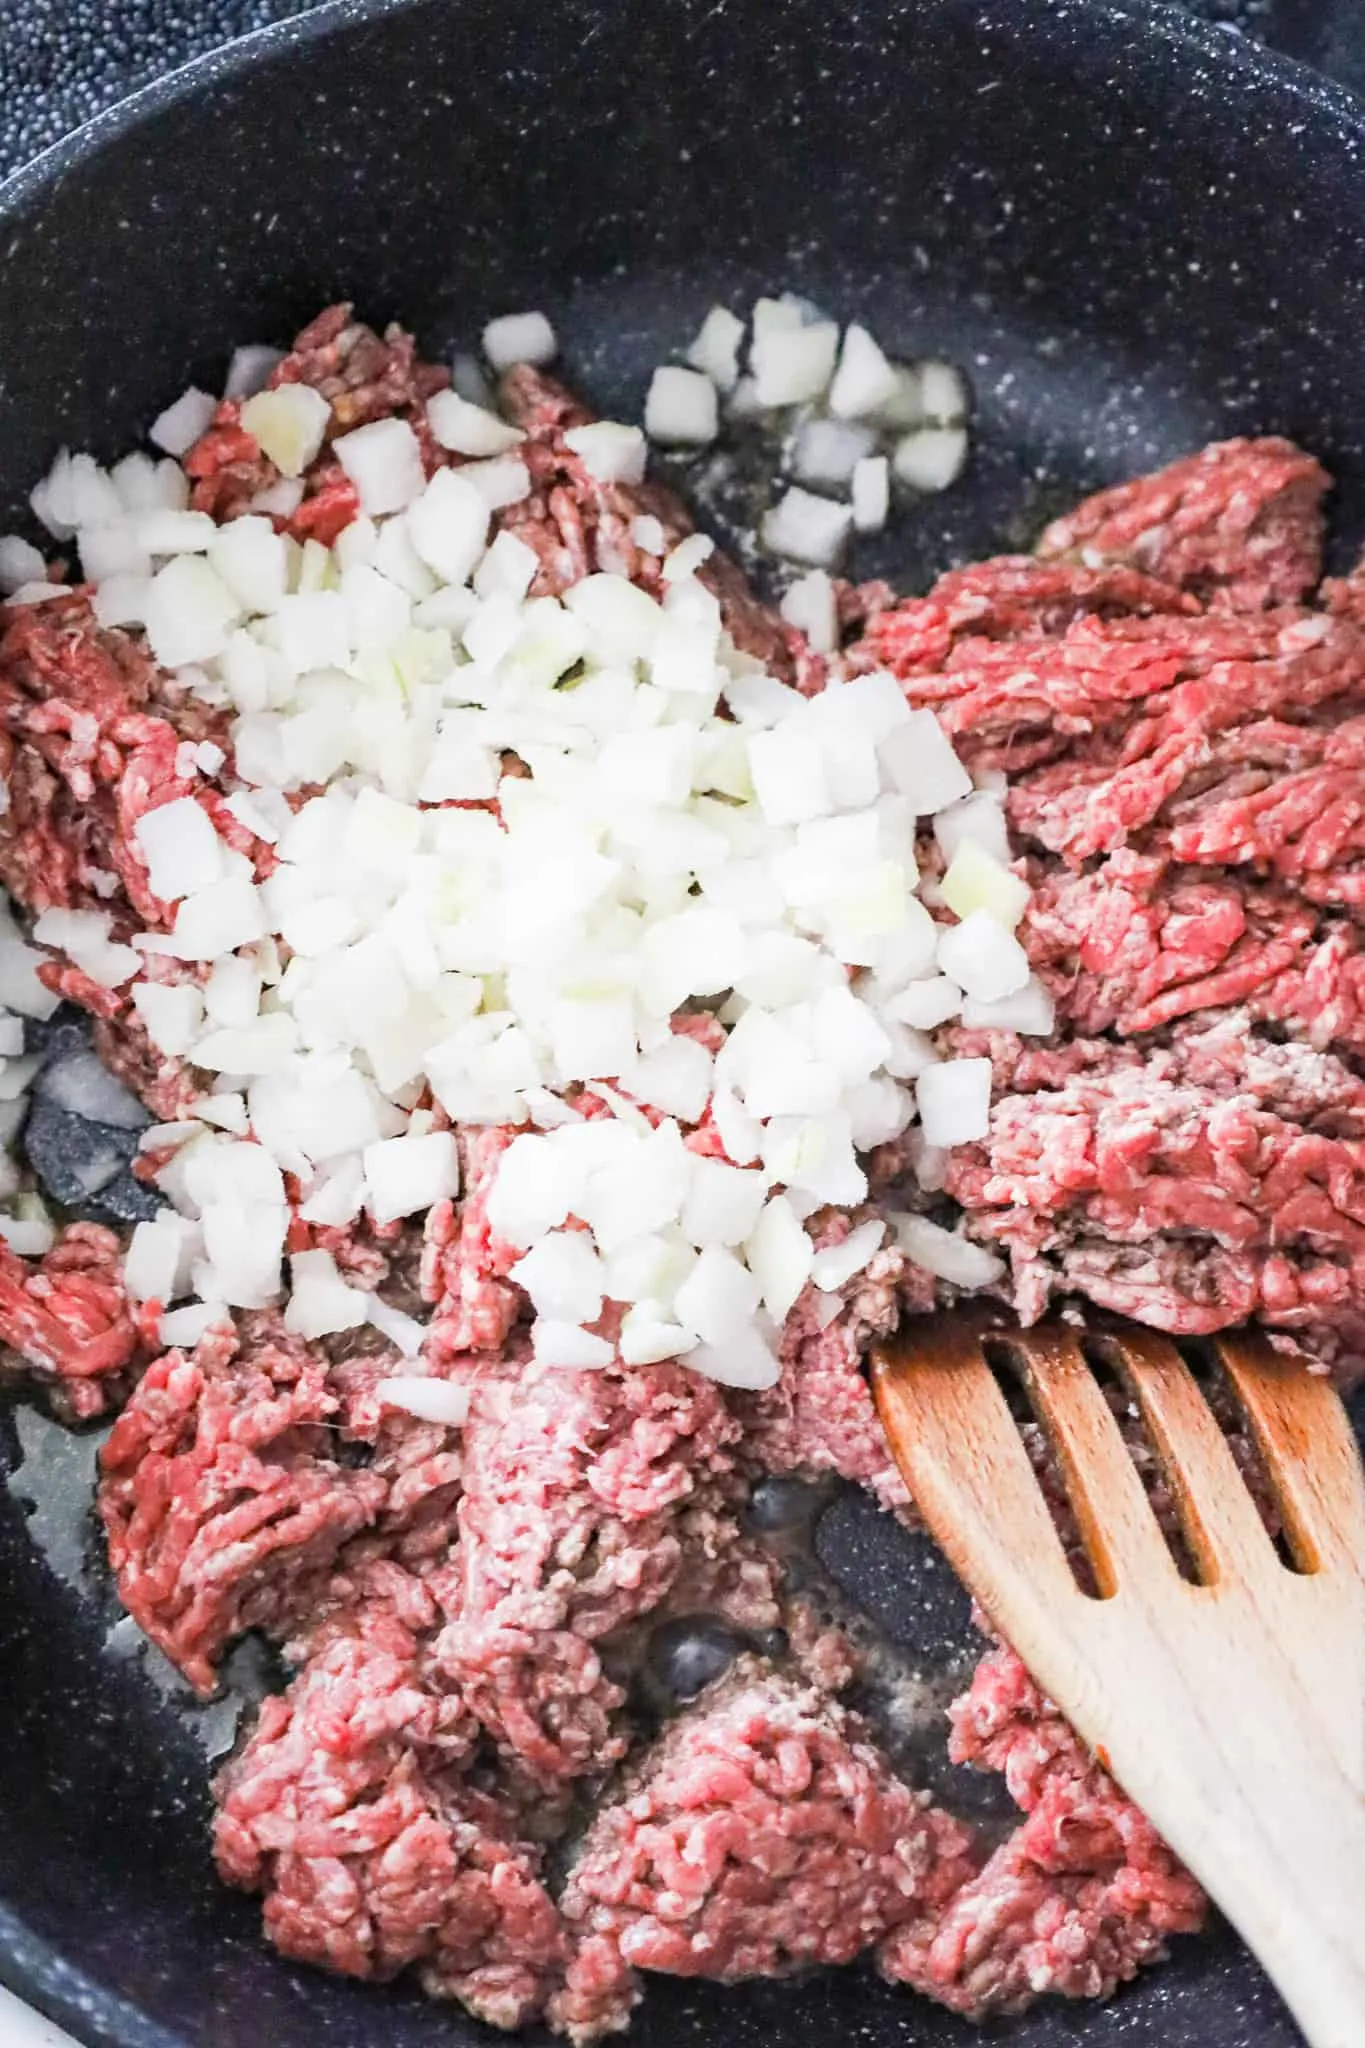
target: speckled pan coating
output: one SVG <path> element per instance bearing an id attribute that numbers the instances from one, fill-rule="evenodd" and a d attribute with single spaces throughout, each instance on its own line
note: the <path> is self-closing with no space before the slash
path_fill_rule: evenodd
<path id="1" fill-rule="evenodd" d="M 1365 532 L 1365 131 L 1348 96 L 1174 11 L 1076 0 L 785 0 L 779 12 L 731 0 L 412 0 L 341 0 L 151 89 L 54 151 L 0 193 L 0 528 L 60 438 L 113 450 L 180 388 L 187 368 L 213 383 L 232 339 L 279 338 L 332 294 L 354 291 L 370 319 L 403 314 L 432 348 L 468 337 L 491 312 L 544 303 L 571 339 L 570 372 L 606 407 L 637 405 L 649 365 L 715 297 L 793 283 L 905 350 L 945 349 L 969 366 L 978 395 L 979 449 L 968 484 L 864 560 L 913 587 L 945 562 L 1023 537 L 1078 488 L 1150 465 L 1219 433 L 1274 428 L 1301 436 L 1337 471 L 1342 546 Z M 477 2029 L 454 2013 L 292 1970 L 259 1945 L 254 1908 L 216 1885 L 206 1855 L 206 1768 L 194 1733 L 132 1664 L 104 1656 L 108 1592 L 55 1581 L 26 1539 L 23 1471 L 0 1501 L 0 1972 L 88 2040 L 129 2048 L 404 2048 L 472 2043 Z M 824 2048 L 833 2037 L 874 2048 L 962 2048 L 982 2037 L 940 2013 L 853 1975 L 729 1994 L 666 1984 L 652 1992 L 635 2038 L 648 2048 L 724 2039 L 731 2048 Z M 1192 1946 L 1108 2010 L 1044 2010 L 989 2037 L 1019 2048 L 1292 2048 L 1294 2033 L 1260 1976 L 1227 1938 Z M 937 1669 L 962 1653 L 962 1603 L 940 1584 L 928 1600 L 885 1519 L 850 1501 L 826 1518 L 827 1561 Z M 0 1416 L 0 1465 L 18 1462 L 17 1438 Z"/>

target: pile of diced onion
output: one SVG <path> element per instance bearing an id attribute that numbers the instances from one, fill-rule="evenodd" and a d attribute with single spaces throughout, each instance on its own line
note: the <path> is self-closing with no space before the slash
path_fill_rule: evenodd
<path id="1" fill-rule="evenodd" d="M 455 390 L 429 401 L 433 435 L 469 461 L 425 480 L 416 435 L 400 418 L 360 427 L 333 444 L 363 509 L 332 549 L 276 531 L 322 441 L 328 407 L 305 385 L 248 394 L 242 420 L 283 475 L 257 509 L 222 526 L 189 509 L 179 462 L 212 406 L 190 392 L 153 427 L 160 458 L 132 455 L 107 474 L 86 457 L 61 456 L 34 503 L 57 537 L 75 542 L 101 620 L 144 631 L 152 655 L 204 703 L 229 711 L 238 785 L 227 809 L 278 858 L 264 883 L 191 797 L 153 809 L 134 828 L 155 892 L 175 908 L 171 928 L 114 945 L 104 912 L 48 913 L 35 930 L 105 986 L 126 988 L 154 1044 L 205 1076 L 193 1118 L 146 1133 L 170 1207 L 135 1231 L 126 1263 L 131 1293 L 166 1305 L 165 1339 L 188 1343 L 228 1310 L 286 1301 L 289 1327 L 311 1339 L 372 1320 L 417 1362 L 422 1326 L 351 1284 L 322 1249 L 286 1258 L 286 1173 L 299 1178 L 301 1218 L 320 1227 L 415 1218 L 461 1190 L 456 1139 L 424 1101 L 461 1126 L 515 1126 L 487 1204 L 491 1227 L 522 1253 L 513 1273 L 532 1301 L 536 1356 L 566 1368 L 675 1358 L 732 1385 L 771 1383 L 779 1328 L 807 1282 L 833 1300 L 887 1241 L 880 1218 L 817 1250 L 804 1220 L 829 1204 L 855 1209 L 869 1191 L 861 1154 L 916 1127 L 917 1171 L 935 1187 L 946 1149 L 985 1135 L 991 1078 L 987 1059 L 939 1059 L 928 1032 L 948 1019 L 1045 1033 L 1052 1015 L 1014 934 L 1028 891 L 1012 870 L 998 788 L 975 788 L 931 712 L 911 710 L 890 674 L 861 675 L 807 701 L 735 648 L 699 575 L 712 544 L 690 537 L 664 559 L 662 603 L 615 574 L 591 574 L 559 598 L 529 596 L 537 556 L 493 517 L 530 491 L 516 428 Z M 911 1257 L 967 1287 L 993 1278 L 997 1262 L 959 1236 L 915 1216 L 897 1226 Z M 567 437 L 598 476 L 638 480 L 646 454 L 639 428 L 605 421 Z M 555 346 L 541 316 L 516 316 L 484 337 L 493 364 Z M 930 819 L 946 866 L 928 909 L 918 890 L 915 834 Z M 23 603 L 49 594 L 17 543 L 0 543 L 0 569 Z M 0 934 L 0 1000 L 33 965 L 32 951 Z M 233 370 L 239 392 L 260 382 L 273 357 L 247 350 Z M 186 765 L 216 774 L 219 749 L 190 746 Z M 863 357 L 848 333 L 831 388 Z M 683 1142 L 703 1122 L 716 1134 L 709 1154 Z M 662 529 L 641 518 L 636 541 L 661 549 Z M 584 1116 L 584 1088 L 610 1113 Z"/>

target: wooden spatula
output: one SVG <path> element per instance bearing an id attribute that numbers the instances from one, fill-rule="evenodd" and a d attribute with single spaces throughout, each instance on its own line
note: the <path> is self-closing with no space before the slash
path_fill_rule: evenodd
<path id="1" fill-rule="evenodd" d="M 1312 2048 L 1365 2048 L 1365 1480 L 1343 1405 L 1329 1386 L 1249 1334 L 1218 1338 L 1213 1347 L 1246 1416 L 1276 1495 L 1293 1567 L 1281 1559 L 1194 1374 L 1168 1339 L 1129 1327 L 1104 1338 L 1105 1355 L 1138 1410 L 1172 1489 L 1198 1584 L 1181 1575 L 1078 1334 L 1063 1324 L 1002 1333 L 967 1314 L 911 1324 L 873 1360 L 875 1396 L 895 1454 L 925 1521 L 967 1586 L 1046 1691 L 1236 1925 L 1288 2002 Z M 1093 1575 L 1093 1593 L 1078 1583 L 983 1343 L 1004 1347 L 1050 1444 Z"/>

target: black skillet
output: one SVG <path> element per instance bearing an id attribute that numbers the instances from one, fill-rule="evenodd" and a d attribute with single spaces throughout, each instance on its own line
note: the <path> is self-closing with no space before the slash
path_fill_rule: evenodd
<path id="1" fill-rule="evenodd" d="M 0 196 L 0 531 L 59 442 L 115 452 L 193 375 L 214 389 L 233 341 L 283 337 L 331 296 L 353 295 L 372 320 L 400 315 L 439 353 L 500 309 L 545 305 L 566 337 L 569 373 L 604 409 L 636 416 L 649 365 L 676 345 L 711 301 L 795 287 L 909 354 L 942 349 L 969 368 L 977 394 L 978 448 L 965 483 L 860 563 L 916 589 L 940 566 L 1026 538 L 1050 509 L 1097 482 L 1141 470 L 1220 434 L 1278 429 L 1303 439 L 1336 472 L 1338 547 L 1365 532 L 1365 116 L 1343 91 L 1160 7 L 1053 0 L 768 0 L 342 0 L 156 85 L 50 153 Z M 406 2048 L 471 2041 L 479 2030 L 456 2012 L 287 1967 L 258 1942 L 254 1907 L 216 1886 L 205 1849 L 207 1747 L 222 1730 L 169 1697 L 147 1665 L 103 1646 L 114 1613 L 97 1569 L 81 1571 L 80 1474 L 63 1479 L 38 1425 L 0 1416 L 0 1701 L 0 1976 L 88 2042 L 132 2048 Z M 730 1992 L 660 1981 L 635 2024 L 643 2048 L 707 2039 L 821 2048 L 835 2036 L 874 2048 L 965 2048 L 977 2031 L 916 2000 L 849 1973 Z M 1255 1967 L 1228 1937 L 1215 1934 L 1102 2008 L 1047 2006 L 989 2036 L 1013 2048 L 1096 2042 L 1152 2048 L 1293 2048 L 1295 2033 Z M 928 1670 L 969 1655 L 964 1609 L 943 1574 L 858 1499 L 825 1516 L 824 1561 Z"/>

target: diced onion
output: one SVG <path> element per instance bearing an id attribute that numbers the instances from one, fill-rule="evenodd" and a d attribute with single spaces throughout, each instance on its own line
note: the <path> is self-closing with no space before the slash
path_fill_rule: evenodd
<path id="1" fill-rule="evenodd" d="M 938 962 L 944 974 L 959 985 L 972 998 L 989 1003 L 1014 994 L 1025 987 L 1029 976 L 1028 958 L 1015 936 L 986 908 L 974 910 L 958 925 L 942 932 L 938 945 Z"/>
<path id="2" fill-rule="evenodd" d="M 767 410 L 815 400 L 826 390 L 833 374 L 839 339 L 838 329 L 834 322 L 819 321 L 795 327 L 756 332 L 750 357 L 758 404 Z"/>
<path id="3" fill-rule="evenodd" d="M 148 430 L 148 439 L 174 458 L 184 455 L 204 433 L 212 422 L 217 406 L 215 398 L 192 386 L 159 415 Z"/>
<path id="4" fill-rule="evenodd" d="M 689 365 L 708 376 L 720 392 L 733 392 L 739 376 L 738 359 L 744 333 L 744 321 L 718 304 L 710 309 L 685 355 Z"/>
<path id="5" fill-rule="evenodd" d="M 901 1248 L 914 1263 L 933 1275 L 965 1290 L 973 1291 L 991 1285 L 1003 1276 L 1006 1267 L 1000 1258 L 956 1232 L 951 1232 L 921 1215 L 905 1214 L 893 1218 L 896 1239 Z"/>
<path id="6" fill-rule="evenodd" d="M 921 492 L 936 493 L 948 488 L 959 476 L 967 460 L 968 438 L 965 428 L 958 426 L 927 426 L 913 431 L 896 444 L 892 460 L 895 475 L 902 482 Z"/>
<path id="7" fill-rule="evenodd" d="M 931 360 L 920 363 L 918 371 L 920 395 L 924 418 L 936 425 L 956 426 L 966 418 L 970 408 L 970 400 L 965 380 L 954 364 L 939 360 Z"/>
<path id="8" fill-rule="evenodd" d="M 263 345 L 245 345 L 235 349 L 231 358 L 224 387 L 224 397 L 228 399 L 243 399 L 255 395 L 264 387 L 270 375 L 282 359 L 282 352 L 274 347 Z"/>
<path id="9" fill-rule="evenodd" d="M 547 317 L 539 311 L 502 315 L 486 324 L 482 336 L 483 351 L 494 370 L 501 371 L 522 363 L 540 366 L 552 361 L 558 352 L 557 338 Z"/>
<path id="10" fill-rule="evenodd" d="M 562 1320 L 540 1317 L 532 1329 L 532 1350 L 538 1362 L 566 1369 L 599 1369 L 611 1364 L 615 1355 L 612 1344 L 575 1324 Z"/>
<path id="11" fill-rule="evenodd" d="M 1020 989 L 992 1001 L 969 998 L 963 1003 L 962 1020 L 968 1029 L 1005 1030 L 1028 1036 L 1050 1036 L 1055 1026 L 1055 1011 L 1052 998 L 1036 976 L 1031 976 Z"/>
<path id="12" fill-rule="evenodd" d="M 438 443 L 446 449 L 469 457 L 486 458 L 508 453 L 524 441 L 524 433 L 481 404 L 472 403 L 453 390 L 442 390 L 428 400 L 427 411 L 432 431 Z"/>
<path id="13" fill-rule="evenodd" d="M 886 1224 L 878 1219 L 872 1219 L 856 1227 L 841 1241 L 815 1253 L 812 1261 L 811 1278 L 816 1287 L 826 1291 L 839 1289 L 868 1265 L 883 1243 L 886 1231 Z"/>
<path id="14" fill-rule="evenodd" d="M 854 323 L 845 332 L 837 370 L 829 395 L 829 409 L 840 420 L 860 420 L 875 416 L 894 400 L 897 390 L 897 372 L 866 328 Z"/>
<path id="15" fill-rule="evenodd" d="M 37 548 L 20 536 L 8 535 L 0 539 L 0 594 L 8 597 L 27 583 L 44 581 L 46 572 L 44 558 Z"/>
<path id="16" fill-rule="evenodd" d="M 930 816 L 972 792 L 971 780 L 933 712 L 927 709 L 915 710 L 884 739 L 878 752 L 895 788 L 902 793 L 919 816 Z"/>
<path id="17" fill-rule="evenodd" d="M 940 885 L 941 900 L 959 917 L 965 918 L 978 910 L 986 912 L 1007 930 L 1014 930 L 1026 908 L 1031 894 L 1028 884 L 973 839 L 964 838 L 959 844 Z"/>
<path id="18" fill-rule="evenodd" d="M 362 512 L 373 517 L 400 511 L 421 494 L 425 481 L 420 445 L 413 429 L 405 419 L 389 418 L 373 421 L 337 438 L 332 444 L 334 453 L 359 494 Z"/>
<path id="19" fill-rule="evenodd" d="M 804 633 L 812 648 L 819 653 L 834 653 L 838 640 L 837 608 L 833 583 L 825 570 L 814 570 L 791 584 L 781 600 L 779 609 L 783 618 Z"/>
<path id="20" fill-rule="evenodd" d="M 921 1074 L 914 1086 L 924 1138 L 929 1145 L 948 1147 L 975 1142 L 985 1137 L 988 1131 L 992 1065 L 987 1057 L 938 1062 Z"/>
<path id="21" fill-rule="evenodd" d="M 306 384 L 291 382 L 250 397 L 241 407 L 241 424 L 284 478 L 299 478 L 319 454 L 331 416 L 331 407 L 321 393 Z"/>
<path id="22" fill-rule="evenodd" d="M 367 1206 L 380 1225 L 425 1210 L 459 1191 L 459 1162 L 453 1135 L 449 1131 L 414 1137 L 394 1137 L 366 1146 L 363 1156 L 367 1193 Z"/>
<path id="23" fill-rule="evenodd" d="M 878 532 L 886 525 L 890 503 L 890 481 L 889 464 L 886 456 L 870 455 L 858 461 L 853 470 L 851 480 L 851 498 L 854 526 L 859 533 Z"/>
<path id="24" fill-rule="evenodd" d="M 715 440 L 719 427 L 717 392 L 709 378 L 698 371 L 663 364 L 654 371 L 647 396 L 645 412 L 645 432 L 651 440 L 677 445 L 703 445 Z"/>
<path id="25" fill-rule="evenodd" d="M 388 1407 L 399 1409 L 421 1420 L 450 1427 L 460 1427 L 467 1420 L 472 1396 L 471 1388 L 434 1377 L 402 1375 L 380 1380 L 375 1387 L 376 1397 Z"/>
<path id="26" fill-rule="evenodd" d="M 759 534 L 765 551 L 775 556 L 826 568 L 835 565 L 849 536 L 853 517 L 851 508 L 793 486 L 763 517 Z"/>
<path id="27" fill-rule="evenodd" d="M 570 430 L 564 436 L 566 445 L 579 455 L 590 475 L 600 482 L 641 483 L 645 474 L 646 451 L 645 436 L 638 427 L 610 421 L 600 421 Z"/>

